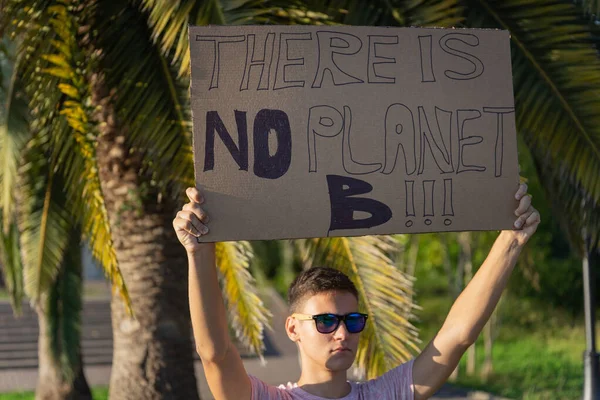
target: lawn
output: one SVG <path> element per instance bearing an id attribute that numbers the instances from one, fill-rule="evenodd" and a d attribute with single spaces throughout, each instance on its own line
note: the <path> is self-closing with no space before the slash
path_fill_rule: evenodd
<path id="1" fill-rule="evenodd" d="M 455 385 L 478 389 L 513 399 L 538 400 L 558 400 L 581 399 L 583 382 L 583 353 L 585 346 L 584 324 L 582 318 L 574 319 L 560 310 L 552 310 L 530 301 L 504 297 L 498 311 L 498 326 L 493 351 L 494 372 L 486 382 L 479 377 L 479 369 L 473 377 L 465 376 L 465 356 L 461 361 L 461 369 Z M 423 294 L 416 299 L 423 308 L 418 314 L 421 320 L 417 325 L 421 330 L 422 348 L 428 343 L 440 327 L 450 307 L 451 303 L 445 295 L 432 293 L 427 295 Z M 483 341 L 481 336 L 476 344 L 477 362 L 478 367 L 483 364 Z"/>
<path id="2" fill-rule="evenodd" d="M 583 371 L 582 352 L 577 349 L 583 346 L 574 341 L 568 345 L 559 339 L 547 339 L 530 337 L 519 340 L 508 342 L 499 341 L 494 347 L 494 373 L 487 383 L 476 377 L 467 377 L 463 370 L 461 376 L 456 383 L 462 386 L 482 389 L 496 394 L 515 399 L 539 400 L 546 399 L 581 399 L 583 380 Z M 483 348 L 478 349 L 478 355 L 482 356 Z M 482 357 L 478 357 L 481 364 Z"/>
<path id="3" fill-rule="evenodd" d="M 29 391 L 27 392 L 18 392 L 6 393 L 4 394 L 0 393 L 0 400 L 34 400 L 35 396 L 34 392 Z M 108 387 L 97 387 L 92 389 L 93 400 L 108 400 Z"/>

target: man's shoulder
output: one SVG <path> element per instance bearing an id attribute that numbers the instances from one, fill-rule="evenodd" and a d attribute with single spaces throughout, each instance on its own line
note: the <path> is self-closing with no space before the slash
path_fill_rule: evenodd
<path id="1" fill-rule="evenodd" d="M 298 385 L 291 382 L 277 386 L 270 385 L 265 382 L 259 378 L 255 376 L 248 374 L 250 379 L 252 388 L 252 399 L 268 400 L 273 399 L 288 399 L 289 395 L 295 387 L 296 389 Z"/>
<path id="2" fill-rule="evenodd" d="M 412 393 L 412 367 L 414 362 L 414 358 L 405 363 L 398 365 L 377 378 L 362 382 L 357 382 L 356 384 L 360 392 L 367 393 L 371 396 L 374 395 L 380 395 L 385 399 L 385 393 L 398 393 L 402 395 Z"/>

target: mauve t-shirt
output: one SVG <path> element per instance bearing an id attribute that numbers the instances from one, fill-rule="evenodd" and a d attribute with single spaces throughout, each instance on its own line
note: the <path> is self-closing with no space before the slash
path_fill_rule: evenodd
<path id="1" fill-rule="evenodd" d="M 380 377 L 366 382 L 349 382 L 351 386 L 351 392 L 346 396 L 337 400 L 414 400 L 414 391 L 412 379 L 412 371 L 414 359 L 389 371 Z M 252 387 L 252 400 L 327 400 L 326 398 L 320 397 L 310 394 L 299 387 L 288 384 L 287 387 L 282 385 L 278 387 L 268 385 L 264 382 L 254 376 L 250 376 Z"/>

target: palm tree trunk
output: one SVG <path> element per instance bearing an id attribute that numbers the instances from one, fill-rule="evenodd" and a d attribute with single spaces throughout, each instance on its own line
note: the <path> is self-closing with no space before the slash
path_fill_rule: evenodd
<path id="1" fill-rule="evenodd" d="M 405 271 L 408 276 L 413 277 L 415 276 L 416 266 L 418 260 L 418 256 L 420 243 L 420 235 L 411 235 L 408 252 Z M 414 293 L 406 294 L 408 300 L 405 311 L 407 316 L 411 311 L 411 306 L 413 303 L 413 299 Z"/>
<path id="2" fill-rule="evenodd" d="M 405 270 L 406 274 L 412 277 L 415 275 L 416 266 L 418 259 L 418 255 L 420 243 L 420 235 L 412 235 L 409 242 L 408 256 L 406 264 L 406 268 Z"/>
<path id="3" fill-rule="evenodd" d="M 293 280 L 295 276 L 294 268 L 295 254 L 293 243 L 290 241 L 279 241 L 280 245 L 282 257 L 282 262 L 278 272 L 282 278 L 282 281 L 289 287 Z"/>
<path id="4" fill-rule="evenodd" d="M 465 264 L 462 249 L 459 254 L 457 265 L 453 287 L 453 291 L 454 299 L 458 297 L 463 289 L 466 285 L 465 276 Z M 457 239 L 460 245 L 460 233 L 457 233 Z"/>
<path id="5" fill-rule="evenodd" d="M 99 107 L 96 118 L 101 130 L 98 140 L 97 157 L 102 187 L 110 220 L 117 260 L 129 292 L 135 317 L 129 317 L 118 293 L 113 293 L 111 304 L 114 348 L 110 387 L 110 400 L 129 399 L 199 399 L 194 369 L 187 289 L 187 272 L 185 255 L 172 230 L 173 207 L 162 201 L 160 195 L 140 175 L 141 157 L 126 146 L 124 132 L 119 130 L 116 114 L 109 94 L 100 76 L 93 76 L 93 103 Z"/>
<path id="6" fill-rule="evenodd" d="M 464 269 L 464 279 L 465 285 L 469 283 L 473 276 L 472 252 L 471 247 L 471 232 L 460 232 L 458 235 L 458 240 L 461 250 L 461 263 Z M 474 375 L 476 366 L 476 346 L 474 343 L 467 351 L 467 360 L 466 373 L 470 376 Z"/>
<path id="7" fill-rule="evenodd" d="M 484 329 L 484 352 L 485 356 L 482 368 L 481 375 L 484 381 L 487 381 L 493 371 L 493 359 L 492 355 L 494 339 L 494 331 L 496 311 L 492 315 L 492 316 L 486 325 Z"/>
<path id="8" fill-rule="evenodd" d="M 36 389 L 36 400 L 92 400 L 92 395 L 84 374 L 81 353 L 79 355 L 79 366 L 72 382 L 64 379 L 61 373 L 62 369 L 59 362 L 57 362 L 51 354 L 49 339 L 47 332 L 48 322 L 46 311 L 41 306 L 37 306 L 36 310 L 38 317 L 39 328 L 38 351 L 38 381 Z"/>
<path id="9" fill-rule="evenodd" d="M 452 261 L 450 255 L 450 249 L 447 235 L 449 233 L 438 233 L 437 236 L 441 243 L 443 252 L 443 264 L 444 270 L 446 274 L 448 285 L 448 293 L 451 299 L 455 300 L 458 292 L 455 287 L 456 286 L 455 282 L 456 278 L 453 276 L 452 269 Z"/>
<path id="10" fill-rule="evenodd" d="M 463 284 L 463 274 L 460 275 L 461 279 L 459 281 L 459 276 L 453 276 L 452 271 L 452 261 L 450 255 L 450 247 L 447 234 L 445 233 L 437 234 L 442 244 L 443 252 L 443 263 L 447 278 L 448 284 L 448 294 L 452 302 L 457 298 L 460 293 L 460 289 Z M 459 376 L 460 365 L 457 365 L 449 377 L 449 380 L 452 382 L 457 380 Z"/>

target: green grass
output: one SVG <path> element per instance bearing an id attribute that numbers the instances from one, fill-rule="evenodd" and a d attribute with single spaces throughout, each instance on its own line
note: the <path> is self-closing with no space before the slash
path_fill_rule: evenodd
<path id="1" fill-rule="evenodd" d="M 486 382 L 477 376 L 470 377 L 466 376 L 464 367 L 465 363 L 463 359 L 461 363 L 462 370 L 456 383 L 461 386 L 476 388 L 514 399 L 539 400 L 545 399 L 562 400 L 581 398 L 583 381 L 582 342 L 573 342 L 567 347 L 557 339 L 547 339 L 532 337 L 525 337 L 520 340 L 509 342 L 498 341 L 494 346 L 493 354 L 494 373 Z M 482 364 L 483 358 L 483 349 L 480 344 L 477 349 L 478 366 Z"/>
<path id="2" fill-rule="evenodd" d="M 493 361 L 494 371 L 487 381 L 479 377 L 479 368 L 473 376 L 467 376 L 465 371 L 466 357 L 461 360 L 459 378 L 454 384 L 460 386 L 477 389 L 513 399 L 538 400 L 562 400 L 581 399 L 583 382 L 583 353 L 585 346 L 585 336 L 582 318 L 574 319 L 561 310 L 551 309 L 531 301 L 506 297 L 502 301 L 498 310 L 498 323 L 493 351 Z M 444 295 L 435 292 L 429 295 L 423 293 L 417 298 L 418 304 L 424 309 L 417 313 L 421 320 L 416 324 L 421 330 L 422 348 L 430 341 L 441 326 L 452 302 Z M 476 344 L 477 362 L 478 369 L 483 363 L 483 340 L 481 336 Z"/>
<path id="3" fill-rule="evenodd" d="M 25 392 L 19 392 L 3 393 L 5 394 L 0 393 L 0 400 L 35 400 L 35 393 L 31 391 Z M 92 389 L 93 400 L 108 400 L 108 387 L 96 387 Z"/>

